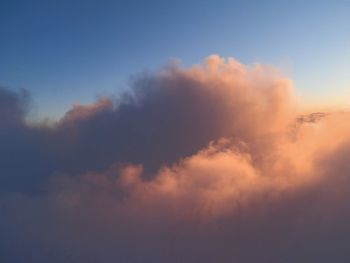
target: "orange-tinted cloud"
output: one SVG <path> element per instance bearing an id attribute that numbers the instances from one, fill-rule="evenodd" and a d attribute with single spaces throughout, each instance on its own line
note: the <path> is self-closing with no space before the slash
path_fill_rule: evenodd
<path id="1" fill-rule="evenodd" d="M 7 127 L 8 134 L 17 134 L 29 143 L 24 148 L 29 154 L 41 156 L 45 161 L 44 170 L 39 169 L 43 163 L 34 158 L 28 167 L 29 178 L 36 172 L 46 174 L 35 178 L 42 184 L 32 184 L 37 188 L 45 190 L 39 195 L 31 195 L 14 186 L 10 194 L 4 190 L 0 202 L 5 217 L 0 222 L 0 228 L 13 246 L 19 240 L 25 246 L 18 251 L 7 245 L 6 257 L 29 262 L 63 262 L 68 259 L 74 262 L 227 262 L 343 262 L 349 259 L 346 238 L 350 231 L 348 226 L 350 191 L 346 188 L 350 181 L 350 134 L 349 113 L 334 113 L 297 116 L 297 108 L 290 81 L 283 78 L 272 68 L 260 65 L 245 66 L 232 59 L 225 60 L 215 55 L 206 59 L 203 64 L 184 69 L 176 65 L 136 79 L 129 94 L 116 101 L 105 98 L 90 106 L 74 106 L 62 120 L 51 127 L 27 127 L 20 121 L 20 128 Z M 5 171 L 18 180 L 20 171 L 8 166 Z M 26 160 L 20 154 L 17 160 Z"/>

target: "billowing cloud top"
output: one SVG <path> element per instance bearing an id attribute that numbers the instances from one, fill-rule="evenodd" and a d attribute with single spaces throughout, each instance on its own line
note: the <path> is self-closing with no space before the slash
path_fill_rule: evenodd
<path id="1" fill-rule="evenodd" d="M 0 169 L 0 228 L 1 262 L 281 262 L 344 262 L 350 259 L 346 244 L 346 237 L 349 232 L 347 221 L 350 217 L 347 207 L 350 194 L 347 188 L 350 156 L 350 127 L 347 113 L 316 114 L 298 117 L 291 82 L 278 74 L 277 70 L 263 65 L 245 66 L 231 58 L 225 60 L 213 54 L 201 64 L 186 69 L 173 65 L 151 74 L 140 75 L 134 81 L 129 91 L 118 99 L 102 98 L 92 105 L 74 105 L 62 119 L 52 125 L 28 125 L 25 118 L 28 107 L 28 95 L 25 91 L 16 93 L 0 88 Z"/>

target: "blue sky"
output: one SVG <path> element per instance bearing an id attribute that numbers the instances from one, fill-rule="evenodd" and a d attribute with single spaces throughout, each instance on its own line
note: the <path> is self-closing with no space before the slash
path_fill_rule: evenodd
<path id="1" fill-rule="evenodd" d="M 87 103 L 95 100 L 96 96 L 114 94 L 127 86 L 130 75 L 148 69 L 152 70 L 160 67 L 171 58 L 179 58 L 186 67 L 199 62 L 207 56 L 214 53 L 225 57 L 231 56 L 246 64 L 258 62 L 277 65 L 287 75 L 293 79 L 297 93 L 305 103 L 348 106 L 350 105 L 350 25 L 350 1 L 345 0 L 313 1 L 200 1 L 193 0 L 183 1 L 129 1 L 88 0 L 66 1 L 34 1 L 1 0 L 0 5 L 0 85 L 13 89 L 26 88 L 32 93 L 34 108 L 34 115 L 56 117 L 62 115 L 73 102 Z"/>

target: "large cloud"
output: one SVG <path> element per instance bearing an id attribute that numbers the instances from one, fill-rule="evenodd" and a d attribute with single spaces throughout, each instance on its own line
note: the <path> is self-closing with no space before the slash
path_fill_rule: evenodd
<path id="1" fill-rule="evenodd" d="M 0 96 L 4 102 L 4 112 L 8 111 L 7 118 L 17 122 L 17 127 L 9 126 L 3 128 L 9 132 L 0 138 L 0 145 L 8 145 L 12 149 L 0 148 L 1 166 L 5 174 L 2 179 L 1 189 L 6 190 L 37 191 L 46 178 L 54 172 L 79 174 L 91 170 L 104 170 L 114 162 L 142 163 L 148 172 L 154 172 L 164 164 L 170 164 L 185 156 L 193 154 L 205 146 L 211 141 L 226 137 L 249 141 L 279 131 L 289 119 L 290 89 L 288 81 L 278 76 L 272 70 L 257 66 L 248 68 L 231 59 L 226 63 L 217 56 L 212 56 L 202 65 L 186 70 L 176 66 L 151 74 L 140 76 L 134 81 L 131 92 L 114 102 L 104 97 L 93 105 L 76 105 L 57 123 L 50 127 L 29 127 L 25 125 L 22 100 L 20 94 L 12 94 L 6 90 L 0 90 Z M 6 125 L 7 121 L 1 125 Z"/>
<path id="2" fill-rule="evenodd" d="M 134 82 L 129 93 L 116 100 L 103 98 L 92 105 L 76 105 L 58 122 L 49 127 L 44 125 L 28 126 L 25 121 L 26 96 L 0 90 L 0 100 L 6 102 L 1 141 L 7 147 L 0 149 L 2 170 L 0 206 L 2 213 L 0 229 L 4 236 L 0 240 L 3 250 L 0 257 L 4 262 L 275 262 L 344 262 L 350 259 L 345 240 L 350 231 L 347 222 L 350 218 L 348 210 L 349 190 L 350 136 L 349 113 L 316 114 L 305 117 L 297 116 L 290 82 L 268 67 L 259 65 L 247 67 L 232 59 L 225 61 L 217 56 L 211 56 L 202 64 L 188 69 L 172 66 L 155 73 L 139 76 Z"/>

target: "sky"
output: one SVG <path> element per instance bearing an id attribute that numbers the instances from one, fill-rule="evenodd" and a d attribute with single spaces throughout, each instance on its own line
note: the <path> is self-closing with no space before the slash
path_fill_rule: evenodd
<path id="1" fill-rule="evenodd" d="M 212 54 L 218 54 L 224 57 L 233 57 L 245 64 L 263 63 L 276 66 L 288 77 L 293 80 L 297 95 L 304 104 L 330 106 L 349 106 L 349 90 L 350 80 L 346 70 L 350 67 L 350 1 L 345 0 L 329 1 L 198 1 L 94 1 L 90 0 L 62 1 L 11 1 L 3 0 L 0 6 L 0 32 L 1 38 L 0 59 L 0 85 L 15 90 L 21 88 L 27 89 L 33 98 L 32 117 L 61 117 L 73 103 L 92 103 L 98 96 L 117 94 L 122 90 L 128 89 L 129 81 L 132 76 L 143 71 L 158 69 L 172 59 L 177 58 L 187 67 L 199 63 L 206 57 Z"/>
<path id="2" fill-rule="evenodd" d="M 282 263 L 309 263 L 350 262 L 349 242 L 350 230 L 350 114 L 348 102 L 349 34 L 349 1 L 229 1 L 225 2 L 193 1 L 138 1 L 0 1 L 0 263 L 97 263 L 197 263 Z"/>

